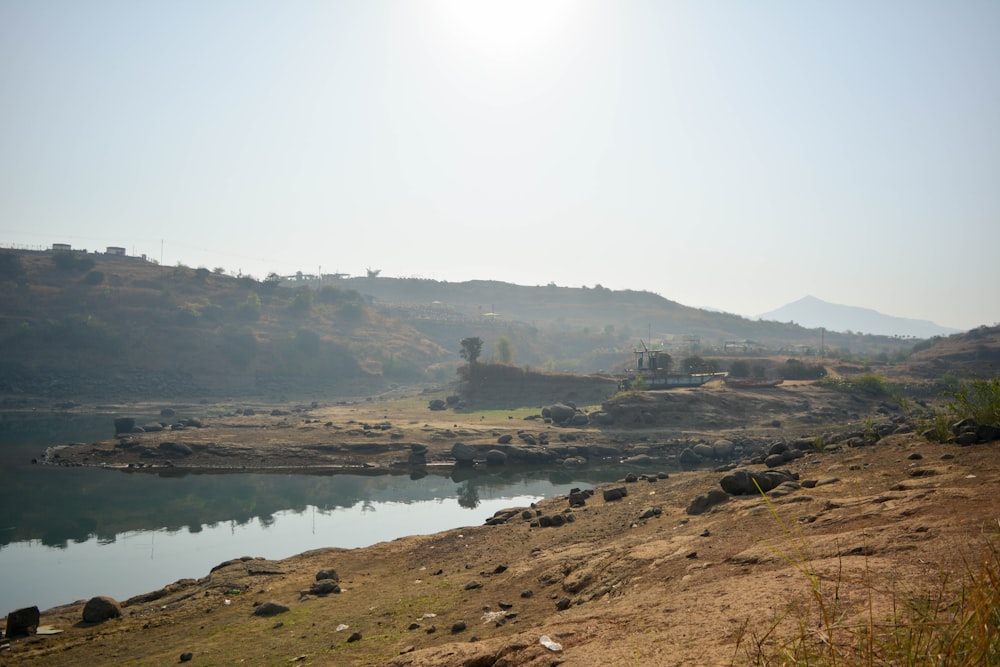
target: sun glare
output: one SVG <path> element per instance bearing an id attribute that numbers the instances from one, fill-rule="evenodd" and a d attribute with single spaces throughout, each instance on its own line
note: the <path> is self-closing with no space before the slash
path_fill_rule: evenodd
<path id="1" fill-rule="evenodd" d="M 457 41 L 464 51 L 478 52 L 484 56 L 500 60 L 512 60 L 535 54 L 551 47 L 569 28 L 568 24 L 574 12 L 574 3 L 570 0 L 439 0 L 433 3 L 434 14 L 445 36 Z"/>

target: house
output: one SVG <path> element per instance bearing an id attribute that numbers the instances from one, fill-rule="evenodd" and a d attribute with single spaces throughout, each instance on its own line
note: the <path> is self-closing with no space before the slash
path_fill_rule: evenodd
<path id="1" fill-rule="evenodd" d="M 108 255 L 125 256 L 127 250 L 123 247 L 108 246 L 106 250 L 106 254 Z"/>
<path id="2" fill-rule="evenodd" d="M 68 252 L 72 251 L 72 247 L 70 244 L 58 243 L 52 243 L 52 251 L 57 252 Z"/>

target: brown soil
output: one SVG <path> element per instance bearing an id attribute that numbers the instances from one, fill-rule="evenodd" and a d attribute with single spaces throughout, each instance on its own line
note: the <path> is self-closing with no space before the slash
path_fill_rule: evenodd
<path id="1" fill-rule="evenodd" d="M 717 488 L 722 472 L 696 471 L 627 484 L 627 498 L 605 503 L 599 489 L 584 507 L 569 510 L 566 498 L 552 498 L 524 510 L 528 516 L 570 514 L 574 520 L 559 527 L 535 527 L 518 512 L 505 524 L 472 527 L 381 543 L 361 550 L 318 550 L 281 561 L 235 560 L 201 576 L 123 603 L 123 617 L 94 625 L 82 624 L 82 601 L 43 612 L 42 622 L 63 632 L 15 639 L 0 655 L 2 665 L 177 664 L 182 653 L 192 653 L 190 664 L 435 665 L 723 665 L 753 663 L 754 645 L 788 609 L 792 611 L 763 644 L 800 632 L 798 622 L 809 612 L 808 628 L 816 628 L 818 615 L 803 566 L 816 573 L 827 609 L 843 627 L 870 602 L 879 620 L 917 593 L 939 590 L 943 576 L 954 582 L 980 560 L 1000 518 L 1000 442 L 965 447 L 933 444 L 913 434 L 887 436 L 874 445 L 809 453 L 787 465 L 803 479 L 829 482 L 767 502 L 760 497 L 735 497 L 704 514 L 691 516 L 684 510 L 694 497 Z M 214 442 L 219 449 L 196 451 L 184 465 L 219 465 L 220 450 L 233 453 L 223 465 L 390 465 L 403 459 L 412 441 L 430 446 L 430 458 L 444 460 L 455 440 L 495 442 L 495 433 L 551 429 L 520 414 L 427 412 L 425 399 L 404 402 L 332 406 L 267 417 L 220 416 L 203 429 L 138 436 L 140 441 Z M 836 415 L 841 426 L 878 408 L 816 387 L 795 385 L 767 393 L 716 389 L 655 395 L 643 410 L 657 414 L 655 423 L 628 422 L 606 431 L 578 429 L 582 440 L 617 444 L 630 452 L 657 438 L 750 434 L 793 437 L 819 433 Z M 60 460 L 127 464 L 126 452 L 109 442 L 64 449 Z M 319 569 L 335 568 L 343 591 L 325 596 L 305 595 Z M 271 600 L 290 609 L 272 618 L 253 615 L 257 605 Z M 740 425 L 706 424 L 697 409 L 720 420 L 735 410 Z M 369 437 L 364 426 L 388 420 L 392 428 Z M 539 642 L 543 634 L 562 646 L 553 652 Z M 650 507 L 662 512 L 645 520 L 639 517 Z"/>

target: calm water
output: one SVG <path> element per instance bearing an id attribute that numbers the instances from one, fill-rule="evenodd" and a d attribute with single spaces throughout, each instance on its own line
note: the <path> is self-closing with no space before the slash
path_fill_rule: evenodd
<path id="1" fill-rule="evenodd" d="M 498 509 L 524 505 L 541 498 L 566 493 L 574 486 L 586 487 L 621 478 L 623 469 L 500 472 L 450 471 L 418 477 L 403 475 L 236 474 L 162 474 L 30 465 L 47 445 L 78 441 L 86 442 L 113 437 L 110 416 L 85 417 L 51 414 L 0 418 L 0 616 L 32 604 L 43 609 L 96 595 L 109 595 L 120 600 L 158 588 L 182 578 L 200 578 L 221 561 L 245 555 L 278 559 L 319 547 L 355 548 L 412 534 L 427 534 L 458 527 L 480 525 Z"/>

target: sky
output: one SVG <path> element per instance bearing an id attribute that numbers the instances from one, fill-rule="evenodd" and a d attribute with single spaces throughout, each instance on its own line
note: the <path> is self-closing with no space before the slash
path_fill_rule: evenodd
<path id="1" fill-rule="evenodd" d="M 963 329 L 1000 322 L 1000 6 L 995 0 L 803 0 L 717 1 L 465 0 L 355 1 L 311 0 L 0 0 L 0 246 L 44 248 L 60 242 L 91 250 L 119 246 L 162 262 L 254 275 L 380 271 L 383 276 L 647 290 L 681 303 L 754 316 L 806 296 Z"/>

